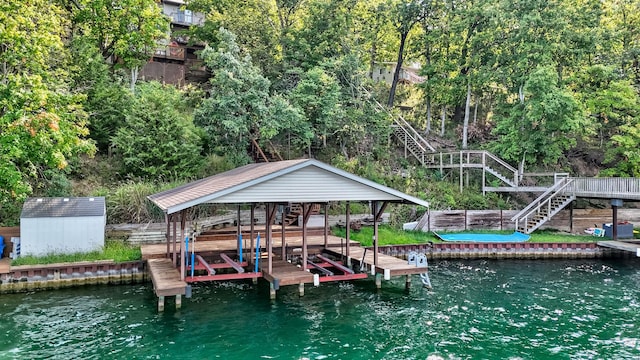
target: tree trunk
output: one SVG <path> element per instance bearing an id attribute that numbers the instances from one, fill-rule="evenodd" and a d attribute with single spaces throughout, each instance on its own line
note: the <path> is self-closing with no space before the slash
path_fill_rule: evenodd
<path id="1" fill-rule="evenodd" d="M 135 90 L 135 84 L 136 84 L 139 72 L 139 67 L 137 66 L 135 66 L 130 69 L 130 88 L 131 92 L 134 92 Z"/>
<path id="2" fill-rule="evenodd" d="M 374 41 L 371 47 L 370 51 L 370 55 L 371 57 L 369 66 L 370 68 L 369 74 L 370 74 L 369 78 L 373 79 L 373 75 L 375 64 L 375 62 L 377 50 L 376 42 Z"/>
<path id="3" fill-rule="evenodd" d="M 446 116 L 447 106 L 443 106 L 441 116 L 441 129 L 440 136 L 444 137 L 445 133 L 445 122 Z"/>
<path id="4" fill-rule="evenodd" d="M 426 108 L 427 114 L 425 134 L 429 134 L 431 129 L 431 122 L 432 118 L 431 109 L 431 98 L 429 94 L 426 99 Z"/>
<path id="5" fill-rule="evenodd" d="M 473 124 L 476 125 L 477 123 L 477 116 L 478 112 L 479 102 L 476 95 L 475 97 L 474 95 L 475 104 L 474 111 Z"/>
<path id="6" fill-rule="evenodd" d="M 387 105 L 389 107 L 393 107 L 396 89 L 399 78 L 400 73 L 403 63 L 403 55 L 405 44 L 408 34 L 408 32 L 401 33 L 400 46 L 398 52 L 397 62 L 391 86 L 391 88 Z"/>
<path id="7" fill-rule="evenodd" d="M 462 147 L 463 149 L 467 149 L 467 143 L 469 120 L 470 114 L 470 110 L 471 90 L 470 81 L 468 78 L 467 91 L 467 97 L 466 99 L 465 110 L 463 128 L 463 132 Z"/>

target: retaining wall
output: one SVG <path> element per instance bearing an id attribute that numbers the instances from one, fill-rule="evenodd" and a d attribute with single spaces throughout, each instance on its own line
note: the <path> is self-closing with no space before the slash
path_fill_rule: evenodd
<path id="1" fill-rule="evenodd" d="M 31 290 L 56 289 L 83 285 L 104 284 L 126 284 L 143 282 L 148 280 L 144 261 L 137 261 L 117 263 L 108 260 L 106 261 L 66 263 L 43 265 L 12 266 L 8 273 L 0 274 L 0 293 L 9 293 L 26 291 Z"/>
<path id="2" fill-rule="evenodd" d="M 382 246 L 378 248 L 380 252 L 387 255 L 404 258 L 412 251 L 426 254 L 429 260 L 440 259 L 570 259 L 616 257 L 626 257 L 631 255 L 617 250 L 599 247 L 596 243 L 437 243 L 431 244 L 392 246 Z"/>

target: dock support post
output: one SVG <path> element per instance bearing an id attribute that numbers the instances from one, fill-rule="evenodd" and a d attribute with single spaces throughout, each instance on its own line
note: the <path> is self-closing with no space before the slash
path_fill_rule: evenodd
<path id="1" fill-rule="evenodd" d="M 159 296 L 158 299 L 158 312 L 164 312 L 165 300 L 164 296 Z"/>
<path id="2" fill-rule="evenodd" d="M 175 305 L 176 309 L 180 309 L 181 307 L 182 298 L 181 294 L 177 294 L 175 300 Z"/>
<path id="3" fill-rule="evenodd" d="M 304 293 L 305 287 L 304 283 L 300 283 L 299 286 L 299 296 L 304 296 Z"/>
<path id="4" fill-rule="evenodd" d="M 379 289 L 381 288 L 382 280 L 382 274 L 376 272 L 375 279 L 376 288 Z"/>
<path id="5" fill-rule="evenodd" d="M 405 288 L 406 290 L 410 290 L 411 286 L 411 275 L 406 275 Z"/>
<path id="6" fill-rule="evenodd" d="M 259 278 L 256 277 L 252 278 L 252 281 L 254 285 L 257 285 L 258 283 L 258 279 Z"/>
<path id="7" fill-rule="evenodd" d="M 276 298 L 276 291 L 274 283 L 270 283 L 270 298 L 271 300 L 275 300 Z"/>

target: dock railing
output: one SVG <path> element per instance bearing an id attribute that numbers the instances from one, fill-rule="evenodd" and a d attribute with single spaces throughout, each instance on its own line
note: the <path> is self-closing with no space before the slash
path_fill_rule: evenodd
<path id="1" fill-rule="evenodd" d="M 640 200 L 640 178 L 596 178 L 574 177 L 572 182 L 569 187 L 565 188 L 565 193 L 571 193 L 577 196 L 582 197 L 604 198 L 611 199 L 623 199 Z"/>
<path id="2" fill-rule="evenodd" d="M 484 171 L 493 175 L 511 187 L 516 187 L 519 182 L 519 171 L 515 168 L 506 162 L 490 152 L 485 150 L 464 150 L 452 152 L 436 153 L 429 154 L 427 160 L 427 166 L 431 168 L 439 168 L 441 172 L 446 168 L 480 168 Z"/>

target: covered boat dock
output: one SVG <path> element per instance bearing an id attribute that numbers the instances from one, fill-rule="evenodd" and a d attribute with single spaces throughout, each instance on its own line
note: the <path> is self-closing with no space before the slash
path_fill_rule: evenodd
<path id="1" fill-rule="evenodd" d="M 396 258 L 396 268 L 407 268 L 403 270 L 385 270 L 386 256 L 378 253 L 378 226 L 382 215 L 389 203 L 402 203 L 429 207 L 427 202 L 312 159 L 301 159 L 275 162 L 250 164 L 147 197 L 164 212 L 167 227 L 166 246 L 156 245 L 154 250 L 143 256 L 169 258 L 176 270 L 178 279 L 187 283 L 222 280 L 263 278 L 270 282 L 270 294 L 273 299 L 280 286 L 298 285 L 302 296 L 305 284 L 318 285 L 322 282 L 350 280 L 366 278 L 368 273 L 388 276 L 426 273 L 426 269 Z M 328 203 L 342 202 L 345 206 L 347 240 L 350 232 L 350 202 L 365 202 L 371 205 L 374 228 L 373 247 L 368 262 L 360 258 L 361 252 L 349 241 L 329 235 L 328 216 Z M 199 227 L 194 208 L 203 204 L 221 204 L 237 206 L 238 214 L 236 233 L 233 240 L 202 241 L 210 234 Z M 278 214 L 284 222 L 284 209 L 296 203 L 301 209 L 298 233 L 294 236 L 288 236 L 289 227 L 275 225 Z M 319 234 L 317 228 L 311 230 L 308 225 L 314 207 L 323 209 L 324 223 Z M 254 213 L 258 206 L 265 210 L 265 224 L 254 224 Z M 250 209 L 252 222 L 242 226 L 240 219 L 240 208 Z M 362 267 L 353 266 L 367 262 L 368 272 L 359 271 Z"/>

